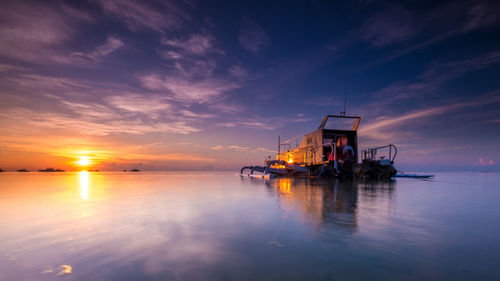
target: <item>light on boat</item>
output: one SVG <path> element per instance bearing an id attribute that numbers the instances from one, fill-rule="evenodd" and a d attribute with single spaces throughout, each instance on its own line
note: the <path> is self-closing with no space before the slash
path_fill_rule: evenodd
<path id="1" fill-rule="evenodd" d="M 289 159 L 288 162 L 288 163 L 292 164 L 290 163 L 293 163 L 293 159 Z"/>

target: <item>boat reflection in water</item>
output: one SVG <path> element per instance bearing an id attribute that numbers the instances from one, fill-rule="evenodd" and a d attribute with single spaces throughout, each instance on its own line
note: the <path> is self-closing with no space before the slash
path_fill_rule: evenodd
<path id="1" fill-rule="evenodd" d="M 270 181 L 265 181 L 265 186 L 276 196 L 278 205 L 286 212 L 296 210 L 300 210 L 304 222 L 309 224 L 316 223 L 316 229 L 318 230 L 335 227 L 337 232 L 339 227 L 349 231 L 356 231 L 358 223 L 357 214 L 370 209 L 386 212 L 390 211 L 391 205 L 377 205 L 375 201 L 391 202 L 391 198 L 395 190 L 396 181 L 377 181 L 373 182 L 351 181 L 341 181 L 337 179 L 324 179 L 318 180 L 291 178 L 277 178 Z M 249 179 L 258 185 L 262 185 L 262 180 L 256 179 Z M 330 233 L 327 229 L 325 232 Z"/>

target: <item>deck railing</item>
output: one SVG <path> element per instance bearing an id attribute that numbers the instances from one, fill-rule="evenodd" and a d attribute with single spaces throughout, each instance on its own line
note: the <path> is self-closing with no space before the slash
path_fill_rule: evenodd
<path id="1" fill-rule="evenodd" d="M 291 150 L 299 147 L 303 136 L 298 136 L 291 138 L 281 142 L 279 144 L 280 147 L 284 147 L 285 150 Z"/>
<path id="2" fill-rule="evenodd" d="M 336 159 L 336 147 L 337 147 L 335 143 L 328 143 L 326 144 L 314 146 L 312 145 L 300 148 L 299 147 L 281 152 L 278 159 L 287 161 L 290 156 L 294 157 L 298 154 L 302 154 L 302 157 L 293 159 L 296 164 L 314 164 L 321 163 L 327 161 L 331 161 Z M 331 151 L 330 156 L 325 160 L 324 158 L 326 155 L 321 154 L 319 162 L 317 158 L 318 157 L 317 153 L 323 153 L 322 147 L 330 147 Z"/>
<path id="3" fill-rule="evenodd" d="M 379 150 L 388 148 L 388 157 L 387 159 L 392 162 L 393 162 L 397 154 L 397 149 L 395 145 L 391 144 L 383 146 L 370 148 L 369 148 L 362 150 L 362 160 L 366 159 L 370 159 L 377 160 L 377 153 Z M 385 156 L 380 156 L 381 159 L 385 158 Z"/>

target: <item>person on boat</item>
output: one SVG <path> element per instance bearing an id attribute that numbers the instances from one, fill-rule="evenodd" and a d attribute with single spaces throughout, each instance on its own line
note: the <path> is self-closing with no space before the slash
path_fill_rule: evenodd
<path id="1" fill-rule="evenodd" d="M 346 156 L 346 152 L 347 152 L 351 151 L 353 154 L 353 148 L 349 145 L 348 144 L 347 137 L 345 136 L 343 136 L 339 138 L 337 142 L 337 160 L 345 160 L 349 158 L 349 157 L 348 153 Z"/>
<path id="2" fill-rule="evenodd" d="M 354 150 L 352 146 L 348 145 L 347 145 L 343 147 L 342 150 L 343 159 L 350 159 L 354 157 Z"/>

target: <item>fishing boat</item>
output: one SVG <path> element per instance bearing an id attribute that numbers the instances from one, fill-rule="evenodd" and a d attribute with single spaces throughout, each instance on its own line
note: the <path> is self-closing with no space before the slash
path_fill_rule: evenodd
<path id="1" fill-rule="evenodd" d="M 335 115 L 326 115 L 319 126 L 314 132 L 283 141 L 278 136 L 278 147 L 276 159 L 267 158 L 264 166 L 244 166 L 240 171 L 241 176 L 262 177 L 291 176 L 302 177 L 330 177 L 376 179 L 391 179 L 397 172 L 394 166 L 394 160 L 397 154 L 397 147 L 392 144 L 364 149 L 358 156 L 358 138 L 357 131 L 361 118 L 357 116 Z M 361 155 L 361 162 L 357 161 Z"/>

